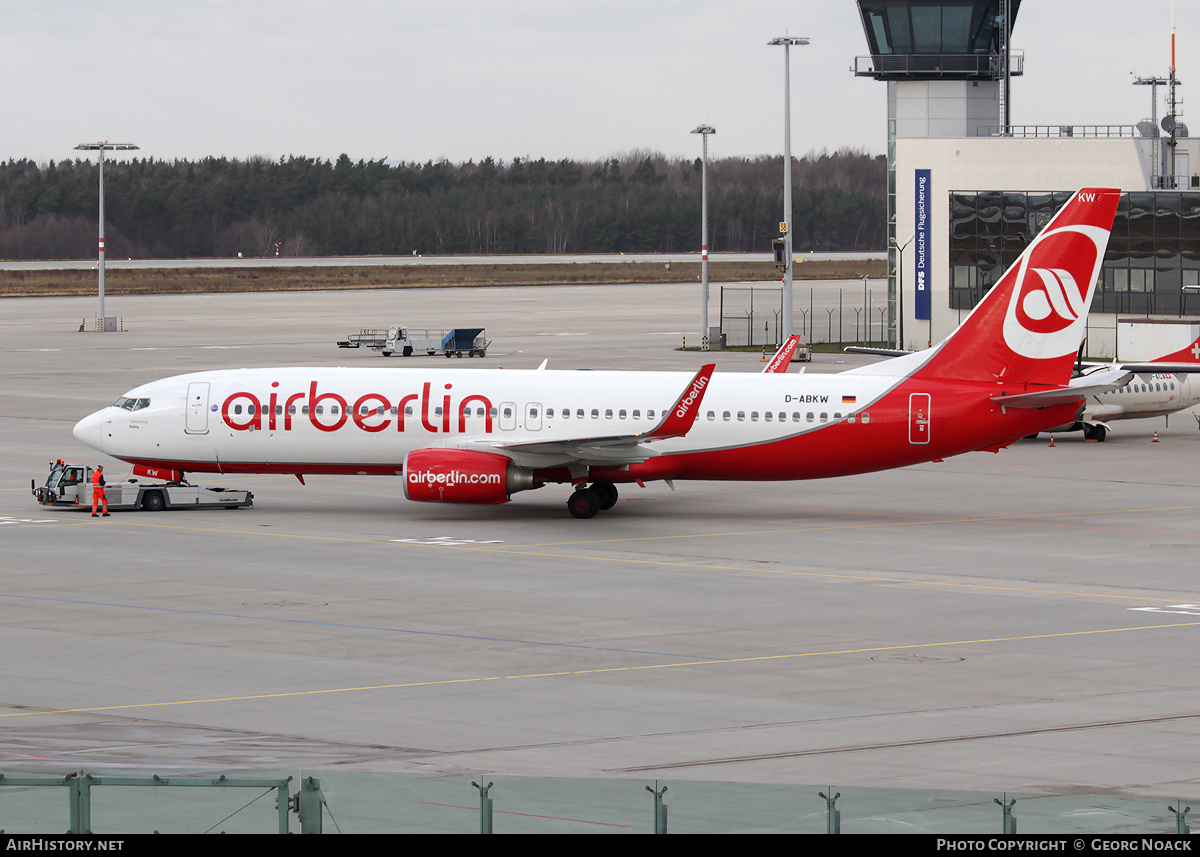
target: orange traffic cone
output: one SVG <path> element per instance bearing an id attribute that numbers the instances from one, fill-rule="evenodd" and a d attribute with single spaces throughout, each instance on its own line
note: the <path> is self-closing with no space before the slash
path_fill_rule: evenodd
<path id="1" fill-rule="evenodd" d="M 1049 446 L 1050 448 L 1054 448 L 1055 446 L 1055 437 L 1052 433 Z"/>
<path id="2" fill-rule="evenodd" d="M 1159 442 L 1159 438 L 1156 430 L 1155 429 L 1153 436 L 1152 442 L 1156 443 Z"/>

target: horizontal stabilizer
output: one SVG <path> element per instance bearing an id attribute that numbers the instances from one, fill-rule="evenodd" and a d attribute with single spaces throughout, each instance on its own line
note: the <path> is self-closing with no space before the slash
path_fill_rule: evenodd
<path id="1" fill-rule="evenodd" d="M 992 396 L 992 401 L 1005 407 L 1024 408 L 1040 408 L 1080 401 L 1092 395 L 1111 391 L 1122 387 L 1132 379 L 1134 373 L 1117 369 L 1073 379 L 1069 386 L 1013 395 Z"/>
<path id="2" fill-rule="evenodd" d="M 880 348 L 864 346 L 848 346 L 843 349 L 847 353 L 852 353 L 883 357 L 897 357 L 912 353 L 908 350 L 896 349 Z"/>

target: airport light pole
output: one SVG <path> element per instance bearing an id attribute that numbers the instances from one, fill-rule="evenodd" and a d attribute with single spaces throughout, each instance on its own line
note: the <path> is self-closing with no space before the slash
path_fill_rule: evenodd
<path id="1" fill-rule="evenodd" d="M 896 322 L 897 338 L 897 349 L 903 349 L 903 291 L 902 287 L 903 267 L 903 252 L 915 238 L 915 233 L 909 236 L 901 246 L 894 237 L 889 240 L 898 257 L 897 273 L 897 318 Z"/>
<path id="2" fill-rule="evenodd" d="M 701 344 L 706 343 L 709 335 L 709 320 L 708 315 L 709 293 L 708 223 L 707 196 L 707 163 L 708 157 L 707 136 L 716 133 L 714 128 L 708 125 L 700 125 L 690 133 L 702 135 L 703 146 L 702 175 L 702 263 L 701 278 L 702 282 L 701 297 Z"/>
<path id="3" fill-rule="evenodd" d="M 104 300 L 105 296 L 105 255 L 104 232 L 104 185 L 103 181 L 104 167 L 104 151 L 109 150 L 135 150 L 140 148 L 134 144 L 124 143 L 110 143 L 106 140 L 95 143 L 84 143 L 76 146 L 74 150 L 99 151 L 99 195 L 98 286 L 99 303 L 98 310 L 99 327 L 103 331 L 105 314 Z"/>
<path id="4" fill-rule="evenodd" d="M 784 235 L 786 258 L 786 265 L 784 273 L 783 306 L 783 327 L 780 341 L 786 341 L 793 333 L 793 281 L 792 218 L 791 143 L 790 101 L 790 46 L 795 45 L 809 45 L 809 39 L 804 37 L 789 37 L 785 36 L 771 40 L 767 45 L 774 46 L 782 45 L 785 49 L 784 131 Z"/>

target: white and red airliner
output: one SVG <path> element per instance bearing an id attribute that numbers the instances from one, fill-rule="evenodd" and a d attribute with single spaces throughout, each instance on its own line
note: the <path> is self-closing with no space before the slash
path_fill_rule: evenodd
<path id="1" fill-rule="evenodd" d="M 617 502 L 617 484 L 665 480 L 793 480 L 832 477 L 900 467 L 978 450 L 994 451 L 1030 434 L 1077 420 L 1086 396 L 1123 385 L 1131 376 L 1119 371 L 1072 380 L 1072 372 L 1118 200 L 1117 189 L 1084 189 L 1068 202 L 950 337 L 930 349 L 837 374 L 715 373 L 710 363 L 696 373 L 439 369 L 271 368 L 213 371 L 178 376 L 139 386 L 77 424 L 73 432 L 83 443 L 142 468 L 227 473 L 350 474 L 403 475 L 405 495 L 415 501 L 488 504 L 507 502 L 513 493 L 551 483 L 574 483 L 567 508 L 576 517 L 587 518 Z"/>

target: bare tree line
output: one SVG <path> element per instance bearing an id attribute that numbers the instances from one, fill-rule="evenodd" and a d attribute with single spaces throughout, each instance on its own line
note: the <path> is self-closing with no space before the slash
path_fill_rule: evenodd
<path id="1" fill-rule="evenodd" d="M 636 150 L 594 162 L 517 157 L 509 161 L 390 163 L 385 159 L 353 162 L 345 154 L 333 161 L 301 157 L 159 161 L 148 159 L 106 162 L 106 234 L 110 255 L 146 258 L 227 256 L 486 253 L 681 252 L 699 247 L 700 162 Z M 96 163 L 77 160 L 37 164 L 25 159 L 0 164 L 0 258 L 90 258 L 95 252 L 97 193 Z M 885 169 L 882 157 L 847 150 L 807 155 L 793 163 L 794 238 L 797 249 L 879 250 L 884 244 Z M 768 250 L 782 213 L 782 157 L 724 158 L 709 163 L 710 246 L 715 252 Z"/>

